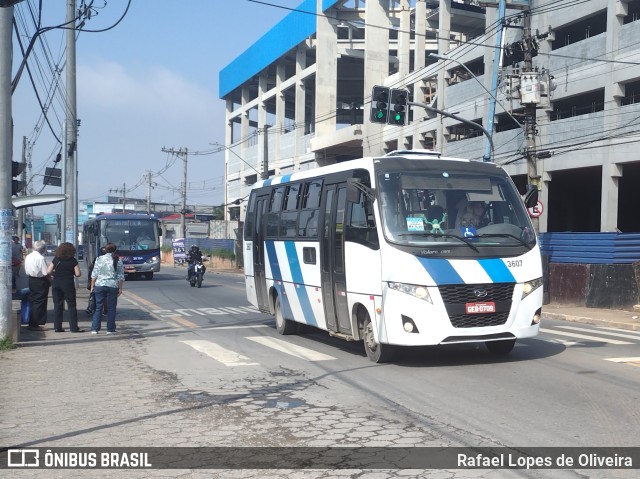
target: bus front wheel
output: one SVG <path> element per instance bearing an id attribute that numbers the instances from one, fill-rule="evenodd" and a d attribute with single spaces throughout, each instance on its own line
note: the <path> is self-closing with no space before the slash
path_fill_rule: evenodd
<path id="1" fill-rule="evenodd" d="M 516 340 L 511 338 L 510 340 L 490 341 L 485 342 L 485 344 L 490 353 L 497 355 L 506 355 L 510 353 L 514 347 Z"/>
<path id="2" fill-rule="evenodd" d="M 285 319 L 283 315 L 279 297 L 276 297 L 275 304 L 275 315 L 276 329 L 279 334 L 284 335 L 289 335 L 295 333 L 297 324 L 293 321 Z"/>
<path id="3" fill-rule="evenodd" d="M 367 317 L 364 322 L 364 335 L 363 339 L 365 351 L 370 360 L 377 363 L 384 363 L 391 360 L 395 353 L 395 346 L 387 344 L 376 343 L 374 335 L 372 321 Z"/>

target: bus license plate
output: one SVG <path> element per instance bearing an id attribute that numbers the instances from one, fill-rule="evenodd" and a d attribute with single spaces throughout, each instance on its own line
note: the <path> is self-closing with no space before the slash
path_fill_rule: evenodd
<path id="1" fill-rule="evenodd" d="M 496 309 L 495 308 L 495 302 L 476 302 L 472 303 L 466 303 L 466 314 L 489 313 L 495 313 Z"/>

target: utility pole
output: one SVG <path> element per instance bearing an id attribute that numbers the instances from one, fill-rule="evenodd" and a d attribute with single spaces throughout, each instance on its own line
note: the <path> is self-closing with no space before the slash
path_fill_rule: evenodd
<path id="1" fill-rule="evenodd" d="M 178 150 L 163 147 L 162 152 L 174 154 L 182 158 L 184 167 L 183 171 L 182 194 L 182 198 L 181 221 L 180 230 L 182 234 L 182 237 L 186 239 L 186 224 L 185 219 L 186 211 L 187 189 L 187 176 L 188 154 L 188 150 L 186 147 Z"/>
<path id="2" fill-rule="evenodd" d="M 11 235 L 13 226 L 12 183 L 12 112 L 11 89 L 12 45 L 12 35 L 13 7 L 10 1 L 8 6 L 0 7 L 0 165 L 2 165 L 0 169 L 0 340 L 7 338 L 13 339 L 16 328 L 16 323 L 11 317 L 12 308 L 11 277 Z"/>
<path id="3" fill-rule="evenodd" d="M 123 183 L 123 185 L 122 189 L 110 189 L 109 192 L 117 193 L 121 193 L 122 195 L 122 214 L 126 213 L 125 207 L 126 203 L 126 183 Z"/>
<path id="4" fill-rule="evenodd" d="M 524 11 L 523 30 L 523 37 L 522 41 L 524 58 L 523 65 L 523 69 L 520 83 L 521 87 L 521 102 L 525 107 L 525 136 L 527 144 L 526 148 L 526 152 L 528 179 L 528 183 L 534 185 L 540 192 L 541 188 L 540 176 L 537 171 L 537 164 L 536 143 L 535 138 L 537 134 L 536 119 L 536 114 L 537 106 L 540 101 L 540 79 L 538 73 L 533 71 L 532 58 L 532 50 L 535 45 L 534 40 L 531 35 L 531 19 L 530 10 Z M 535 231 L 539 232 L 539 218 L 535 216 L 532 220 Z M 525 90 L 529 91 L 533 94 L 525 96 Z"/>
<path id="5" fill-rule="evenodd" d="M 268 179 L 269 175 L 268 160 L 269 157 L 268 152 L 268 131 L 269 125 L 265 125 L 263 130 L 264 134 L 263 143 L 263 167 L 261 177 L 263 179 Z"/>
<path id="6" fill-rule="evenodd" d="M 27 141 L 27 137 L 23 135 L 22 156 L 22 162 L 24 166 L 22 173 L 21 181 L 23 182 L 24 186 L 22 193 L 22 195 L 27 195 L 26 168 L 26 159 Z M 24 232 L 25 208 L 20 208 L 18 211 L 18 215 L 17 234 L 20 238 L 21 244 L 24 244 L 25 237 Z"/>
<path id="7" fill-rule="evenodd" d="M 151 214 L 151 191 L 154 185 L 153 186 L 152 179 L 152 172 L 148 170 L 148 182 L 147 193 L 146 204 L 147 214 Z"/>
<path id="8" fill-rule="evenodd" d="M 64 146 L 65 162 L 65 171 L 63 172 L 65 180 L 65 188 L 64 193 L 68 195 L 65 205 L 65 217 L 63 241 L 69 242 L 77 247 L 77 165 L 76 161 L 77 141 L 76 81 L 76 42 L 75 38 L 76 0 L 67 0 L 66 21 L 67 26 L 66 37 L 66 103 L 67 107 L 66 118 L 66 142 Z"/>

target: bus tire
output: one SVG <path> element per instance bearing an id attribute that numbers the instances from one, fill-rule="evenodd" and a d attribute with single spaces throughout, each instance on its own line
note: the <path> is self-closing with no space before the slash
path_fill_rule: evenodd
<path id="1" fill-rule="evenodd" d="M 364 323 L 364 334 L 363 339 L 365 351 L 370 360 L 377 363 L 384 363 L 389 361 L 393 358 L 396 349 L 394 345 L 376 343 L 374 335 L 372 322 L 369 317 L 366 317 Z"/>
<path id="2" fill-rule="evenodd" d="M 490 341 L 486 341 L 485 344 L 490 353 L 497 355 L 506 355 L 510 353 L 515 345 L 516 339 L 509 339 L 511 340 Z"/>
<path id="3" fill-rule="evenodd" d="M 154 273 L 152 272 L 149 272 L 145 273 L 145 279 L 148 280 L 152 280 L 154 275 Z"/>
<path id="4" fill-rule="evenodd" d="M 294 334 L 297 328 L 297 324 L 293 321 L 284 318 L 281 306 L 279 297 L 276 297 L 275 304 L 275 315 L 276 329 L 279 334 L 283 335 L 287 335 Z"/>

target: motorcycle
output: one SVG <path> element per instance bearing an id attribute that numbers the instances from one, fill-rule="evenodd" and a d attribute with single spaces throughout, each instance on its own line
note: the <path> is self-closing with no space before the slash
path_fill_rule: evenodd
<path id="1" fill-rule="evenodd" d="M 205 270 L 204 264 L 200 261 L 193 263 L 189 277 L 190 286 L 193 287 L 198 286 L 196 287 L 201 288 L 203 277 Z"/>

